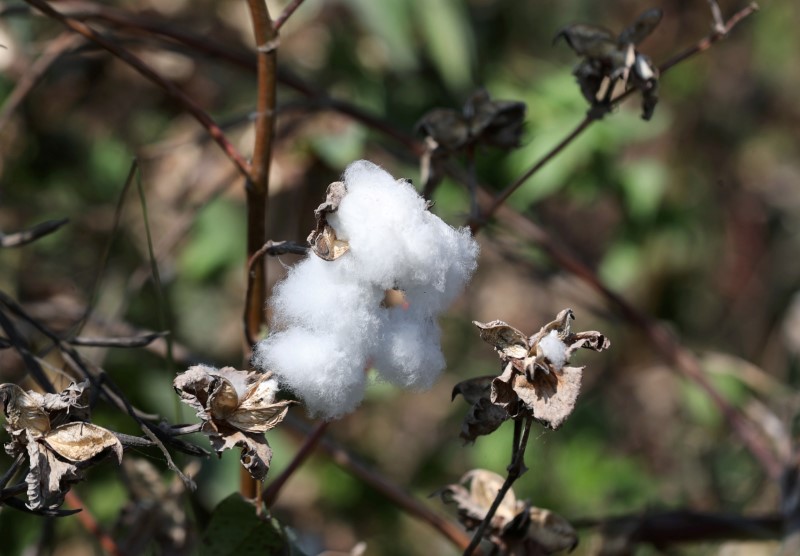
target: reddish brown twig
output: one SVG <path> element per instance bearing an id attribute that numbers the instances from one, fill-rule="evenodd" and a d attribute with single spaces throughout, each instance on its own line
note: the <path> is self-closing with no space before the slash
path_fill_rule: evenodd
<path id="1" fill-rule="evenodd" d="M 271 507 L 277 499 L 280 491 L 288 480 L 311 455 L 325 432 L 331 421 L 321 421 L 312 430 L 305 439 L 303 444 L 287 467 L 283 471 L 279 476 L 275 478 L 263 492 L 263 499 L 266 506 Z"/>
<path id="2" fill-rule="evenodd" d="M 228 140 L 224 133 L 215 121 L 187 95 L 174 84 L 160 75 L 132 53 L 102 35 L 81 21 L 68 17 L 56 10 L 44 0 L 25 0 L 30 4 L 46 15 L 58 21 L 71 30 L 79 34 L 98 45 L 129 65 L 146 78 L 159 86 L 174 99 L 203 126 L 228 157 L 236 166 L 243 175 L 249 176 L 250 172 L 249 164 Z"/>
<path id="3" fill-rule="evenodd" d="M 463 550 L 470 544 L 470 538 L 458 526 L 435 512 L 388 479 L 359 461 L 346 450 L 323 435 L 318 445 L 336 464 L 355 477 L 392 501 L 396 506 L 405 511 L 410 515 L 426 523 L 435 529 L 454 544 L 458 549 Z M 309 428 L 290 416 L 284 422 L 292 429 L 304 435 L 309 435 Z"/>
<path id="4" fill-rule="evenodd" d="M 276 19 L 272 28 L 277 32 L 296 10 L 302 4 L 303 0 L 292 0 L 292 2 L 285 7 L 283 11 Z"/>
<path id="5" fill-rule="evenodd" d="M 115 541 L 104 530 L 74 491 L 68 491 L 65 497 L 66 505 L 74 509 L 82 509 L 75 516 L 81 524 L 91 535 L 95 537 L 104 551 L 114 556 L 123 556 L 124 554 Z"/>
<path id="6" fill-rule="evenodd" d="M 247 206 L 247 253 L 249 258 L 261 249 L 267 238 L 267 212 L 269 193 L 269 173 L 275 124 L 276 83 L 277 71 L 277 34 L 264 0 L 247 0 L 253 26 L 257 53 L 257 113 L 255 127 L 255 141 L 251 173 L 246 184 Z M 252 348 L 251 339 L 265 321 L 264 308 L 266 300 L 266 266 L 262 258 L 247 269 L 247 285 L 244 310 L 245 346 L 245 358 L 249 360 Z M 240 493 L 247 498 L 258 499 L 262 493 L 259 484 L 243 468 L 241 472 Z"/>

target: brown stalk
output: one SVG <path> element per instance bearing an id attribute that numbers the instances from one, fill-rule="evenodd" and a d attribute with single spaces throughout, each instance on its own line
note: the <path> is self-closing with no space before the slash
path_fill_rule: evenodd
<path id="1" fill-rule="evenodd" d="M 331 421 L 321 421 L 316 425 L 306 437 L 301 447 L 292 460 L 283 472 L 271 482 L 269 486 L 263 491 L 263 498 L 265 505 L 269 508 L 274 504 L 278 497 L 280 491 L 288 480 L 311 455 L 328 427 Z"/>
<path id="2" fill-rule="evenodd" d="M 323 435 L 318 444 L 320 449 L 324 452 L 340 467 L 365 484 L 371 487 L 394 503 L 397 507 L 429 525 L 441 534 L 460 550 L 464 550 L 470 543 L 470 539 L 459 527 L 424 504 L 387 478 L 359 461 L 345 449 Z M 293 430 L 305 435 L 309 435 L 309 428 L 298 420 L 289 415 L 284 422 Z"/>
<path id="3" fill-rule="evenodd" d="M 245 184 L 247 204 L 247 255 L 249 259 L 262 248 L 267 238 L 267 214 L 269 191 L 269 174 L 275 125 L 276 84 L 277 74 L 277 33 L 264 0 L 247 0 L 253 26 L 257 53 L 257 113 L 255 125 L 255 141 L 251 172 Z M 265 261 L 261 258 L 247 270 L 247 287 L 244 312 L 245 350 L 246 360 L 250 358 L 252 347 L 250 340 L 259 330 L 265 321 L 264 309 L 266 301 L 267 276 Z M 261 494 L 259 483 L 242 468 L 240 479 L 240 492 L 245 498 L 258 499 Z M 257 508 L 261 509 L 261 504 L 257 502 Z"/>
<path id="4" fill-rule="evenodd" d="M 105 37 L 84 23 L 67 16 L 56 10 L 44 0 L 24 0 L 46 15 L 58 21 L 71 30 L 81 35 L 109 52 L 130 66 L 143 76 L 160 87 L 175 100 L 203 126 L 218 145 L 244 176 L 249 176 L 250 172 L 249 164 L 229 141 L 217 123 L 192 99 L 172 82 L 164 78 L 139 58 L 121 46 Z"/>
<path id="5" fill-rule="evenodd" d="M 112 537 L 101 526 L 78 496 L 72 491 L 66 492 L 65 501 L 67 506 L 71 508 L 81 510 L 75 516 L 84 528 L 88 532 L 94 537 L 105 552 L 114 556 L 123 556 L 124 552 L 119 547 Z"/>

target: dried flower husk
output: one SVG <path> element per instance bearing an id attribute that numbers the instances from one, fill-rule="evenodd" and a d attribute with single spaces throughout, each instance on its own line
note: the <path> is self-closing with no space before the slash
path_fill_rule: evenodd
<path id="1" fill-rule="evenodd" d="M 333 182 L 328 187 L 326 193 L 326 200 L 315 209 L 316 226 L 307 239 L 313 252 L 323 260 L 330 261 L 336 260 L 349 250 L 349 244 L 345 241 L 337 238 L 336 232 L 327 220 L 328 216 L 337 211 L 340 203 L 346 193 L 346 188 L 344 182 Z"/>
<path id="2" fill-rule="evenodd" d="M 504 554 L 515 555 L 548 555 L 564 550 L 572 550 L 578 543 L 577 533 L 567 520 L 549 510 L 531 506 L 528 502 L 517 499 L 513 489 L 508 489 L 486 529 L 485 536 L 496 545 L 502 548 Z M 446 486 L 436 493 L 445 503 L 457 505 L 459 522 L 468 530 L 476 529 L 486 516 L 505 481 L 503 477 L 491 471 L 480 469 L 474 469 L 464 474 L 458 483 Z"/>
<path id="3" fill-rule="evenodd" d="M 255 479 L 262 480 L 268 473 L 272 452 L 263 434 L 276 426 L 284 419 L 289 406 L 295 402 L 288 400 L 275 402 L 277 383 L 271 379 L 271 373 L 264 373 L 237 370 L 230 367 L 219 369 L 197 364 L 175 377 L 174 385 L 183 402 L 195 409 L 199 418 L 204 421 L 202 430 L 208 437 L 219 456 L 225 450 L 237 447 L 241 449 L 240 462 Z"/>
<path id="4" fill-rule="evenodd" d="M 112 453 L 121 463 L 123 450 L 120 441 L 111 431 L 85 421 L 89 417 L 87 400 L 88 392 L 88 380 L 70 386 L 58 394 L 41 394 L 25 390 L 14 384 L 0 384 L 0 398 L 6 418 L 6 428 L 12 439 L 4 446 L 9 455 L 28 454 L 29 472 L 25 480 L 27 484 L 28 507 L 33 510 L 51 509 L 60 506 L 71 484 L 83 479 L 82 471 Z"/>
<path id="5" fill-rule="evenodd" d="M 565 27 L 556 35 L 554 42 L 563 37 L 572 50 L 583 59 L 573 71 L 582 93 L 593 107 L 607 106 L 613 92 L 615 83 L 622 83 L 627 88 L 635 88 L 642 91 L 643 101 L 642 119 L 648 120 L 652 117 L 657 101 L 658 72 L 647 57 L 637 51 L 636 46 L 652 33 L 661 21 L 663 13 L 660 9 L 653 8 L 641 13 L 635 21 L 615 37 L 613 33 L 602 27 L 584 24 L 575 24 Z"/>
<path id="6" fill-rule="evenodd" d="M 572 354 L 581 347 L 601 352 L 610 346 L 609 340 L 597 331 L 571 332 L 570 321 L 575 318 L 571 309 L 565 309 L 551 322 L 542 327 L 536 334 L 527 337 L 519 330 L 502 321 L 497 320 L 487 323 L 473 322 L 480 330 L 481 339 L 493 346 L 503 364 L 503 372 L 489 381 L 484 377 L 464 381 L 455 386 L 453 396 L 461 393 L 472 406 L 463 422 L 461 436 L 467 441 L 474 441 L 477 436 L 493 432 L 505 419 L 531 416 L 546 426 L 557 429 L 573 411 L 580 389 L 583 367 L 572 367 L 567 365 Z"/>

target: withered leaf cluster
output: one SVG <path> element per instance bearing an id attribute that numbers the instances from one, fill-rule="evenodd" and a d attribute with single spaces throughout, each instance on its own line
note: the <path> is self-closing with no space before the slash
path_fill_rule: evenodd
<path id="1" fill-rule="evenodd" d="M 336 212 L 342 199 L 347 191 L 345 184 L 341 182 L 333 182 L 328 187 L 326 193 L 326 200 L 315 209 L 316 226 L 309 236 L 307 240 L 315 254 L 324 260 L 329 261 L 335 260 L 344 254 L 349 250 L 349 244 L 345 241 L 337 238 L 335 230 L 328 222 L 328 215 Z"/>
<path id="2" fill-rule="evenodd" d="M 277 382 L 271 379 L 271 373 L 236 370 L 230 367 L 220 369 L 196 364 L 176 377 L 173 384 L 183 402 L 197 410 L 197 415 L 203 422 L 202 431 L 208 436 L 215 451 L 220 455 L 226 449 L 241 448 L 240 462 L 256 480 L 264 479 L 269 469 L 272 452 L 263 434 L 276 426 L 284 419 L 292 400 L 274 401 L 278 387 Z"/>
<path id="3" fill-rule="evenodd" d="M 110 431 L 89 422 L 88 391 L 88 380 L 70 386 L 58 394 L 43 394 L 24 390 L 17 385 L 8 383 L 0 385 L 0 399 L 6 419 L 5 427 L 12 439 L 5 446 L 6 452 L 13 457 L 26 453 L 29 463 L 29 471 L 25 480 L 27 484 L 27 507 L 33 510 L 52 509 L 61 505 L 70 486 L 83 479 L 83 470 L 113 453 L 121 463 L 123 448 L 117 437 Z"/>
<path id="4" fill-rule="evenodd" d="M 524 501 L 517 499 L 513 489 L 509 489 L 491 519 L 485 533 L 486 537 L 506 556 L 536 556 L 553 554 L 565 550 L 572 550 L 578 545 L 578 535 L 569 522 L 560 516 L 546 509 L 535 507 Z M 480 468 L 468 472 L 455 484 L 448 485 L 437 493 L 445 503 L 451 503 L 457 506 L 459 520 L 468 531 L 478 527 L 485 518 L 504 482 L 503 478 L 495 473 Z"/>
<path id="5" fill-rule="evenodd" d="M 575 24 L 565 27 L 556 35 L 555 40 L 563 37 L 575 53 L 584 58 L 573 72 L 578 82 L 583 95 L 593 107 L 607 107 L 616 84 L 621 83 L 627 88 L 636 88 L 642 92 L 643 102 L 643 119 L 647 120 L 651 118 L 658 100 L 658 71 L 649 58 L 637 50 L 636 46 L 652 33 L 662 19 L 661 9 L 650 9 L 641 14 L 635 21 L 617 36 L 603 27 L 585 24 Z"/>
<path id="6" fill-rule="evenodd" d="M 487 323 L 473 322 L 480 330 L 481 338 L 494 347 L 503 364 L 503 371 L 500 376 L 474 378 L 457 384 L 453 391 L 453 398 L 460 393 L 471 406 L 463 422 L 461 436 L 470 443 L 478 436 L 492 433 L 507 419 L 528 416 L 556 430 L 572 412 L 580 389 L 583 367 L 572 367 L 567 365 L 572 354 L 581 347 L 600 352 L 611 346 L 609 340 L 597 331 L 571 332 L 570 321 L 575 318 L 571 309 L 565 309 L 558 314 L 555 320 L 542 327 L 537 333 L 529 337 L 503 321 L 494 321 Z"/>
<path id="7" fill-rule="evenodd" d="M 461 111 L 443 108 L 434 109 L 426 113 L 417 123 L 415 128 L 424 134 L 426 139 L 426 152 L 423 158 L 423 179 L 425 183 L 438 180 L 441 174 L 438 163 L 448 156 L 471 146 L 480 144 L 507 150 L 519 147 L 524 125 L 526 106 L 523 102 L 503 100 L 492 100 L 486 89 L 478 89 L 469 97 Z"/>

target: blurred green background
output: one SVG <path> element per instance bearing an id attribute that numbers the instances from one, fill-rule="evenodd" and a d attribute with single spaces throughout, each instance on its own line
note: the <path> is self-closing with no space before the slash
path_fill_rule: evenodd
<path id="1" fill-rule="evenodd" d="M 800 66 L 797 62 L 800 5 L 768 0 L 726 40 L 664 74 L 654 120 L 644 123 L 636 97 L 599 122 L 512 196 L 508 203 L 540 224 L 635 306 L 663 321 L 699 356 L 719 390 L 743 408 L 760 399 L 791 427 L 796 413 L 800 332 L 800 140 Z M 0 231 L 11 232 L 50 218 L 69 217 L 68 227 L 26 248 L 0 250 L 0 286 L 56 330 L 69 330 L 89 302 L 96 306 L 85 335 L 122 335 L 138 330 L 171 330 L 177 362 L 171 366 L 163 357 L 164 343 L 151 350 L 86 350 L 140 407 L 176 422 L 193 422 L 191 411 L 177 407 L 171 378 L 190 361 L 241 367 L 245 239 L 243 184 L 230 163 L 181 108 L 121 62 L 81 41 L 53 64 L 0 130 Z M 609 353 L 579 356 L 588 367 L 578 409 L 559 432 L 536 429 L 528 448 L 528 472 L 515 486 L 516 495 L 571 519 L 671 508 L 752 513 L 777 511 L 778 493 L 702 393 L 664 365 L 640 331 L 609 309 L 604 300 L 517 235 L 512 227 L 498 221 L 481 234 L 480 267 L 467 292 L 441 321 L 448 370 L 431 392 L 405 392 L 375 383 L 360 410 L 331 426 L 329 434 L 440 513 L 455 513 L 427 495 L 477 466 L 503 473 L 510 452 L 511 424 L 467 447 L 457 438 L 466 404 L 448 399 L 456 381 L 497 371 L 497 359 L 469 322 L 502 319 L 531 334 L 564 307 L 575 309 L 577 330 L 599 329 L 613 341 Z M 580 122 L 587 107 L 570 72 L 578 60 L 564 43 L 550 44 L 558 30 L 569 23 L 592 22 L 619 31 L 652 4 L 632 0 L 537 2 L 502 0 L 307 0 L 281 31 L 280 65 L 319 91 L 363 108 L 410 135 L 422 114 L 434 107 L 459 108 L 474 89 L 484 85 L 494 98 L 525 101 L 529 109 L 522 147 L 510 154 L 487 150 L 477 152 L 480 182 L 499 192 Z M 279 84 L 279 116 L 271 179 L 269 238 L 303 241 L 313 226 L 313 210 L 350 161 L 366 157 L 419 184 L 419 162 L 398 142 Z M 367 542 L 367 555 L 455 554 L 445 540 L 318 454 L 288 483 L 273 511 L 310 555 Z M 232 141 L 247 155 L 252 149 L 255 76 L 243 65 L 117 26 L 107 26 L 126 46 L 177 84 L 226 127 Z M 235 54 L 252 52 L 251 28 L 244 1 L 143 0 L 115 3 L 117 7 L 190 33 Z M 11 2 L 0 3 L 0 99 L 6 99 L 62 27 Z M 75 519 L 44 520 L 1 508 L 2 553 L 86 554 L 100 549 Z M 640 48 L 658 64 L 711 32 L 706 0 L 663 2 L 664 20 Z M 106 463 L 75 489 L 93 515 L 119 539 L 129 534 L 119 516 L 130 495 L 118 469 Z M 197 492 L 180 499 L 189 519 L 202 523 L 211 507 L 238 488 L 238 454 L 203 461 Z M 120 198 L 133 158 L 138 159 L 164 295 L 151 278 L 142 204 L 134 187 Z M 436 192 L 434 211 L 456 226 L 465 221 L 469 200 L 463 185 L 446 180 Z M 298 447 L 298 438 L 280 428 L 267 435 L 275 453 L 270 477 L 280 473 Z M 12 350 L 0 350 L 0 382 L 24 381 L 24 367 Z M 93 420 L 114 430 L 136 434 L 136 424 L 100 405 Z M 268 261 L 269 283 L 274 284 L 298 258 L 289 255 Z M 145 458 L 163 472 L 166 466 L 157 450 L 132 450 L 127 456 Z M 731 546 L 705 545 L 681 549 L 682 554 L 720 554 Z M 578 552 L 591 554 L 591 531 L 585 531 Z M 731 14 L 745 3 L 722 1 L 723 14 Z M 285 4 L 268 2 L 273 15 Z"/>

